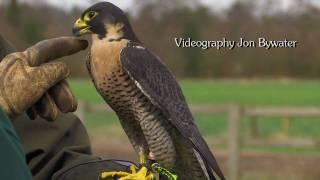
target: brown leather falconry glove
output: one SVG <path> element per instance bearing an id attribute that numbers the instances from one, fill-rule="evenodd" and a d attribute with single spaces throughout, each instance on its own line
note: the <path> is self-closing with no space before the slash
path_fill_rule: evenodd
<path id="1" fill-rule="evenodd" d="M 77 106 L 77 102 L 75 98 L 68 87 L 68 85 L 64 79 L 69 75 L 69 70 L 65 64 L 60 62 L 49 62 L 61 57 L 73 54 L 86 48 L 88 44 L 85 40 L 81 40 L 71 37 L 62 37 L 60 38 L 52 39 L 43 41 L 29 48 L 25 51 L 10 54 L 3 59 L 0 64 L 0 106 L 9 116 L 13 118 L 27 110 L 29 107 L 28 115 L 34 118 L 37 113 L 48 120 L 54 120 L 57 116 L 58 112 L 58 108 L 63 112 L 70 112 L 75 110 Z"/>

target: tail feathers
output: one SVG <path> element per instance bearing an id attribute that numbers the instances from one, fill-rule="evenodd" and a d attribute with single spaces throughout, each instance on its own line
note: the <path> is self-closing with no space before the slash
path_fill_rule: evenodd
<path id="1" fill-rule="evenodd" d="M 212 169 L 209 167 L 207 163 L 203 160 L 201 156 L 197 151 L 197 150 L 194 149 L 194 153 L 200 165 L 203 172 L 207 178 L 209 180 L 215 180 L 216 178 L 214 177 Z"/>
<path id="2" fill-rule="evenodd" d="M 225 178 L 220 168 L 217 163 L 217 162 L 215 158 L 211 152 L 207 144 L 203 138 L 201 136 L 199 132 L 194 132 L 191 137 L 190 139 L 195 147 L 195 148 L 205 162 L 206 166 L 208 166 L 207 169 L 209 175 L 214 173 L 212 171 L 222 180 L 225 180 Z"/>

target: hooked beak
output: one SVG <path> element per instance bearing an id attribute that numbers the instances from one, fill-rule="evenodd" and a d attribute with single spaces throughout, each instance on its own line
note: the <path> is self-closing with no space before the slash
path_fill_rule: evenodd
<path id="1" fill-rule="evenodd" d="M 80 18 L 77 20 L 75 21 L 77 22 L 75 22 L 72 30 L 73 34 L 74 35 L 78 37 L 92 32 L 89 30 L 90 26 L 88 25 L 87 24 L 87 23 Z"/>

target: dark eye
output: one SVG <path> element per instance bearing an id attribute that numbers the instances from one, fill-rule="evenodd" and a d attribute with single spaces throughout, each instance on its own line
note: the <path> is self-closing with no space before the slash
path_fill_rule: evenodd
<path id="1" fill-rule="evenodd" d="M 91 10 L 88 14 L 89 19 L 90 18 L 93 18 L 96 14 L 96 12 L 92 11 Z"/>

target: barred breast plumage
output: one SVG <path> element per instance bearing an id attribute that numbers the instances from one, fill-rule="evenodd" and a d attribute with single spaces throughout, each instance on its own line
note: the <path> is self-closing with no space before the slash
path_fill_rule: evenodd
<path id="1" fill-rule="evenodd" d="M 93 44 L 91 49 L 91 53 L 103 53 L 103 56 L 101 54 L 92 56 L 92 57 L 105 57 L 105 59 L 90 59 L 90 69 L 94 69 L 96 71 L 91 71 L 95 86 L 102 96 L 112 109 L 116 112 L 125 131 L 134 147 L 137 152 L 142 148 L 147 156 L 149 151 L 153 152 L 157 160 L 166 167 L 174 167 L 175 155 L 176 154 L 174 145 L 170 137 L 168 130 L 172 129 L 172 127 L 168 121 L 163 120 L 163 115 L 148 99 L 141 91 L 127 73 L 123 70 L 119 61 L 119 57 L 115 56 L 109 55 L 108 51 L 113 54 L 119 55 L 121 50 L 121 46 L 126 46 L 126 41 L 122 42 L 113 42 L 104 43 L 104 51 L 100 51 L 100 49 L 95 49 L 95 45 Z M 100 62 L 104 60 L 104 64 Z"/>
<path id="2" fill-rule="evenodd" d="M 147 153 L 150 151 L 153 152 L 158 161 L 162 163 L 164 166 L 173 167 L 175 160 L 175 150 L 174 145 L 167 130 L 171 130 L 170 124 L 166 121 L 161 113 L 148 99 L 135 84 L 126 73 L 121 70 L 121 66 L 119 68 L 111 73 L 111 76 L 105 76 L 104 80 L 98 86 L 98 90 L 113 110 L 117 113 L 122 125 L 136 150 L 142 146 L 143 150 Z"/>

